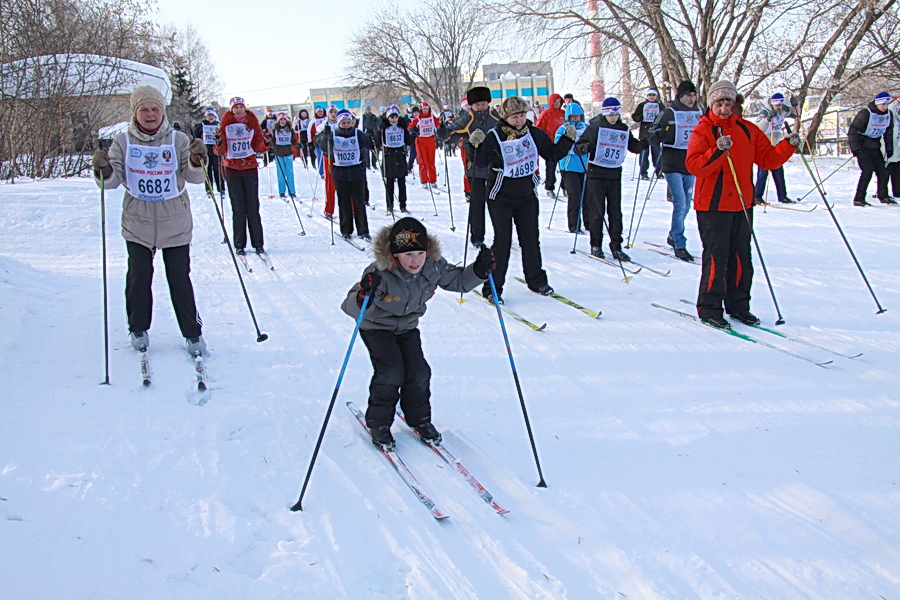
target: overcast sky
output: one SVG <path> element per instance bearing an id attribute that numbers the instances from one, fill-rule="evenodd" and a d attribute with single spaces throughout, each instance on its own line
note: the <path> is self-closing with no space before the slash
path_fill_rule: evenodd
<path id="1" fill-rule="evenodd" d="M 308 97 L 310 88 L 340 85 L 346 49 L 353 34 L 365 21 L 373 2 L 366 0 L 342 0 L 337 6 L 324 2 L 239 2 L 235 0 L 219 0 L 200 3 L 182 0 L 157 0 L 160 21 L 175 23 L 179 28 L 189 23 L 194 25 L 206 42 L 220 78 L 224 85 L 222 103 L 239 94 L 251 105 L 304 102 Z M 557 61 L 553 61 L 555 89 L 560 93 L 570 91 L 581 97 L 588 97 L 589 83 L 575 73 L 566 72 Z M 533 60 L 532 55 L 514 58 L 520 61 Z M 397 0 L 401 3 L 415 4 L 415 0 Z M 499 61 L 502 57 L 491 57 L 488 62 Z"/>

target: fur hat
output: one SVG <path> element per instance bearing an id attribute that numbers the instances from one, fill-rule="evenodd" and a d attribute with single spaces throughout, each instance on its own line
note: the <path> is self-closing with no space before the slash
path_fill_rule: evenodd
<path id="1" fill-rule="evenodd" d="M 491 102 L 491 92 L 490 88 L 483 86 L 477 86 L 467 90 L 466 99 L 470 105 L 474 104 L 481 101 Z"/>
<path id="2" fill-rule="evenodd" d="M 401 253 L 415 251 L 427 251 L 429 246 L 429 240 L 425 226 L 419 221 L 411 217 L 405 217 L 400 219 L 392 226 L 389 240 L 391 253 Z"/>
<path id="3" fill-rule="evenodd" d="M 696 87 L 694 83 L 689 80 L 685 80 L 680 83 L 677 88 L 676 97 L 680 99 L 683 96 L 689 93 L 696 93 Z"/>
<path id="4" fill-rule="evenodd" d="M 737 99 L 737 91 L 736 87 L 732 82 L 725 80 L 719 80 L 711 85 L 707 96 L 708 104 L 711 106 L 716 102 L 723 99 L 728 99 L 734 101 Z"/>
<path id="5" fill-rule="evenodd" d="M 151 103 L 157 104 L 164 113 L 166 102 L 161 92 L 152 86 L 146 85 L 136 86 L 131 95 L 130 102 L 132 115 L 136 115 L 138 109 L 142 104 Z"/>
<path id="6" fill-rule="evenodd" d="M 606 115 L 621 114 L 621 103 L 614 97 L 608 97 L 603 100 L 601 107 L 601 114 Z"/>
<path id="7" fill-rule="evenodd" d="M 528 103 L 520 97 L 516 96 L 510 96 L 502 102 L 500 110 L 500 116 L 505 119 L 514 114 L 527 112 L 529 109 Z"/>

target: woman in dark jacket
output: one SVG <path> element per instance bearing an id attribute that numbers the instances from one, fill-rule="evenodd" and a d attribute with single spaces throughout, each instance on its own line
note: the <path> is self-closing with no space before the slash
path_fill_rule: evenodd
<path id="1" fill-rule="evenodd" d="M 494 231 L 493 248 L 497 262 L 494 278 L 499 298 L 504 285 L 511 246 L 513 225 L 515 223 L 522 254 L 523 269 L 527 286 L 534 292 L 546 295 L 553 294 L 553 288 L 548 284 L 547 275 L 542 266 L 539 237 L 539 204 L 535 189 L 539 180 L 537 173 L 538 156 L 555 163 L 567 155 L 576 136 L 575 126 L 569 127 L 556 145 L 544 131 L 527 123 L 526 114 L 530 107 L 521 97 L 513 96 L 504 100 L 500 112 L 501 119 L 495 128 L 485 134 L 478 131 L 470 133 L 470 141 L 486 158 L 491 169 L 488 182 L 488 208 Z M 487 298 L 491 297 L 490 286 L 486 284 L 482 294 Z"/>
<path id="2" fill-rule="evenodd" d="M 378 127 L 378 143 L 383 151 L 381 165 L 386 194 L 387 210 L 392 214 L 394 209 L 394 182 L 398 184 L 399 208 L 402 213 L 407 213 L 407 196 L 405 180 L 407 174 L 406 163 L 406 147 L 413 143 L 414 138 L 408 130 L 408 123 L 405 118 L 401 117 L 396 105 L 392 104 L 380 120 Z"/>

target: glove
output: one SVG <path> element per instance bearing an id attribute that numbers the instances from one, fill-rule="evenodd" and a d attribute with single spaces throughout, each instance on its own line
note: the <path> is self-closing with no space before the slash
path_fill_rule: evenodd
<path id="1" fill-rule="evenodd" d="M 573 141 L 575 141 L 577 134 L 577 130 L 573 124 L 568 123 L 565 128 L 563 135 Z"/>
<path id="2" fill-rule="evenodd" d="M 205 143 L 199 138 L 195 138 L 190 141 L 189 147 L 192 162 L 194 162 L 194 158 L 196 157 L 198 163 L 202 163 L 202 160 L 207 157 L 207 148 Z"/>
<path id="3" fill-rule="evenodd" d="M 799 147 L 803 140 L 801 135 L 797 132 L 793 132 L 788 135 L 786 139 L 795 147 Z"/>
<path id="4" fill-rule="evenodd" d="M 94 171 L 95 177 L 99 178 L 101 171 L 105 179 L 112 175 L 112 168 L 111 168 L 107 151 L 102 149 L 97 149 L 92 158 L 92 166 Z"/>
<path id="5" fill-rule="evenodd" d="M 768 108 L 767 117 L 770 120 L 776 117 L 780 111 L 777 110 L 773 108 L 769 109 Z"/>
<path id="6" fill-rule="evenodd" d="M 791 106 L 797 107 L 799 102 L 797 97 L 792 95 L 789 100 Z"/>
<path id="7" fill-rule="evenodd" d="M 414 127 L 409 130 L 411 135 L 414 137 L 418 137 L 419 135 L 419 129 L 417 125 L 416 127 Z"/>
<path id="8" fill-rule="evenodd" d="M 365 297 L 377 289 L 381 281 L 381 275 L 377 270 L 365 274 L 359 283 L 360 289 L 357 295 L 357 304 L 360 308 Z"/>
<path id="9" fill-rule="evenodd" d="M 483 131 L 479 130 L 474 130 L 476 131 L 470 133 L 469 140 L 470 144 L 476 147 L 480 146 L 484 141 L 486 137 Z"/>
<path id="10" fill-rule="evenodd" d="M 723 135 L 718 138 L 716 142 L 718 149 L 722 151 L 727 151 L 732 145 L 732 141 L 730 136 L 725 136 Z"/>
<path id="11" fill-rule="evenodd" d="M 488 278 L 488 274 L 492 272 L 496 269 L 496 258 L 491 248 L 483 245 L 478 255 L 473 263 L 473 271 L 477 278 L 484 280 Z"/>

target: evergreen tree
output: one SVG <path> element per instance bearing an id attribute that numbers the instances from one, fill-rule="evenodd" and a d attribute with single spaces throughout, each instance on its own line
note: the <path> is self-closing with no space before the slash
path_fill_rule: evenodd
<path id="1" fill-rule="evenodd" d="M 172 76 L 172 100 L 167 112 L 170 123 L 177 121 L 181 124 L 183 131 L 188 132 L 192 125 L 202 119 L 203 109 L 194 91 L 194 86 L 183 69 L 179 69 Z"/>

